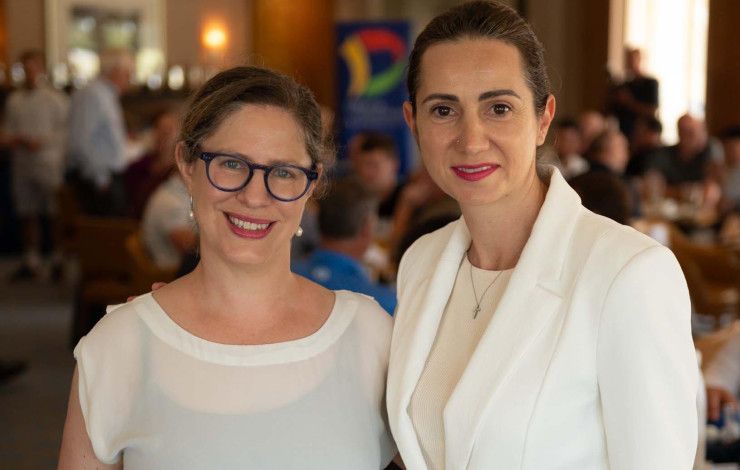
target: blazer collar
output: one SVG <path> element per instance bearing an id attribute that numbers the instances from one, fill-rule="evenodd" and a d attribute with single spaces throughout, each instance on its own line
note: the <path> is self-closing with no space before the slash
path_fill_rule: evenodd
<path id="1" fill-rule="evenodd" d="M 545 200 L 536 219 L 531 233 L 514 271 L 522 271 L 530 280 L 551 285 L 556 290 L 557 282 L 560 278 L 581 204 L 580 198 L 554 166 L 548 166 L 546 176 L 549 180 L 549 185 Z M 435 280 L 441 273 L 445 279 L 449 276 L 447 263 L 459 265 L 471 242 L 471 236 L 462 216 L 457 222 L 454 230 L 440 258 L 438 268 L 435 273 Z"/>
<path id="2" fill-rule="evenodd" d="M 545 333 L 544 339 L 558 337 L 560 324 L 555 317 L 562 295 L 561 275 L 580 205 L 580 199 L 555 168 L 550 168 L 549 189 L 530 236 L 497 309 L 445 409 L 447 464 L 449 468 L 466 468 L 483 417 L 490 406 L 497 390 L 507 380 L 535 339 Z M 453 286 L 460 264 L 472 238 L 462 217 L 457 221 L 441 254 L 437 265 L 425 289 L 420 311 L 411 313 L 416 319 L 411 335 L 400 385 L 398 409 L 402 421 L 413 429 L 407 411 L 410 400 L 423 370 Z M 417 439 L 414 435 L 414 460 L 422 459 Z M 544 375 L 545 364 L 535 372 Z"/>
<path id="3" fill-rule="evenodd" d="M 580 198 L 565 180 L 555 167 L 549 166 L 549 186 L 545 200 L 542 206 L 516 268 L 528 273 L 539 282 L 551 287 L 558 293 L 558 285 L 570 246 L 571 240 L 579 212 L 582 208 Z"/>

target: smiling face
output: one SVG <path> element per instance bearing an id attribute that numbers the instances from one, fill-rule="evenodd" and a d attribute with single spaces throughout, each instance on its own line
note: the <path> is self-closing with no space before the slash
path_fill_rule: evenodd
<path id="1" fill-rule="evenodd" d="M 204 259 L 213 254 L 235 264 L 262 265 L 276 260 L 289 261 L 291 239 L 299 225 L 306 202 L 313 188 L 297 201 L 283 202 L 274 199 L 266 190 L 263 171 L 256 170 L 246 187 L 237 192 L 224 192 L 212 186 L 207 177 L 205 162 L 197 158 L 193 163 L 187 163 L 181 153 L 185 151 L 182 145 L 178 147 L 178 164 L 193 199 L 194 213 L 200 230 L 201 244 L 201 253 Z M 302 131 L 290 112 L 275 106 L 245 104 L 228 116 L 200 145 L 201 151 L 237 155 L 253 163 L 264 165 L 288 164 L 311 168 L 311 159 L 307 153 Z"/>
<path id="2" fill-rule="evenodd" d="M 516 47 L 495 39 L 464 39 L 439 43 L 428 48 L 421 59 L 419 88 L 416 94 L 416 114 L 409 103 L 404 104 L 404 115 L 418 142 L 422 158 L 429 173 L 436 183 L 463 206 L 520 200 L 527 197 L 540 184 L 536 171 L 536 147 L 544 142 L 554 111 L 554 98 L 550 97 L 541 116 L 537 116 L 532 93 L 525 79 L 520 55 Z"/>

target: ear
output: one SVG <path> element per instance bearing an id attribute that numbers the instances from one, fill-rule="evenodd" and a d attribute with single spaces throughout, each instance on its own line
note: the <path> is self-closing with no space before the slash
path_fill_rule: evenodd
<path id="1" fill-rule="evenodd" d="M 178 169 L 183 180 L 184 181 L 189 193 L 192 193 L 192 180 L 196 162 L 188 162 L 186 158 L 188 151 L 183 141 L 179 141 L 176 145 L 175 150 L 175 158 Z"/>
<path id="2" fill-rule="evenodd" d="M 413 107 L 410 101 L 405 101 L 403 105 L 403 110 L 404 118 L 406 123 L 413 135 L 418 144 L 418 135 Z"/>
<path id="3" fill-rule="evenodd" d="M 539 118 L 539 126 L 537 138 L 537 147 L 544 143 L 547 136 L 548 130 L 552 122 L 555 115 L 556 105 L 556 100 L 553 95 L 549 95 L 546 104 L 545 108 L 542 114 Z"/>

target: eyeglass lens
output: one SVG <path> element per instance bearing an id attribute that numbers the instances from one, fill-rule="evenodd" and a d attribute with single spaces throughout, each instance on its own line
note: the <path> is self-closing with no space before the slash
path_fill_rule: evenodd
<path id="1" fill-rule="evenodd" d="M 305 191 L 308 185 L 308 178 L 305 172 L 298 168 L 287 166 L 273 166 L 266 179 L 268 191 L 278 199 L 292 199 L 300 197 Z M 235 190 L 243 186 L 250 174 L 250 167 L 241 159 L 220 155 L 213 158 L 209 166 L 209 176 L 213 184 L 224 190 Z"/>

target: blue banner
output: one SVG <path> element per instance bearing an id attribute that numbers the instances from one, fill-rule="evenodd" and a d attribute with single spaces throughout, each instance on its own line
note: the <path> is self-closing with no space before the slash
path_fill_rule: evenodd
<path id="1" fill-rule="evenodd" d="M 337 24 L 337 52 L 339 80 L 338 121 L 339 129 L 340 158 L 346 158 L 347 145 L 355 134 L 364 131 L 383 132 L 393 137 L 398 147 L 400 158 L 400 173 L 405 176 L 412 167 L 412 139 L 403 118 L 402 105 L 407 98 L 406 83 L 406 69 L 408 60 L 410 28 L 408 22 L 353 22 Z"/>

